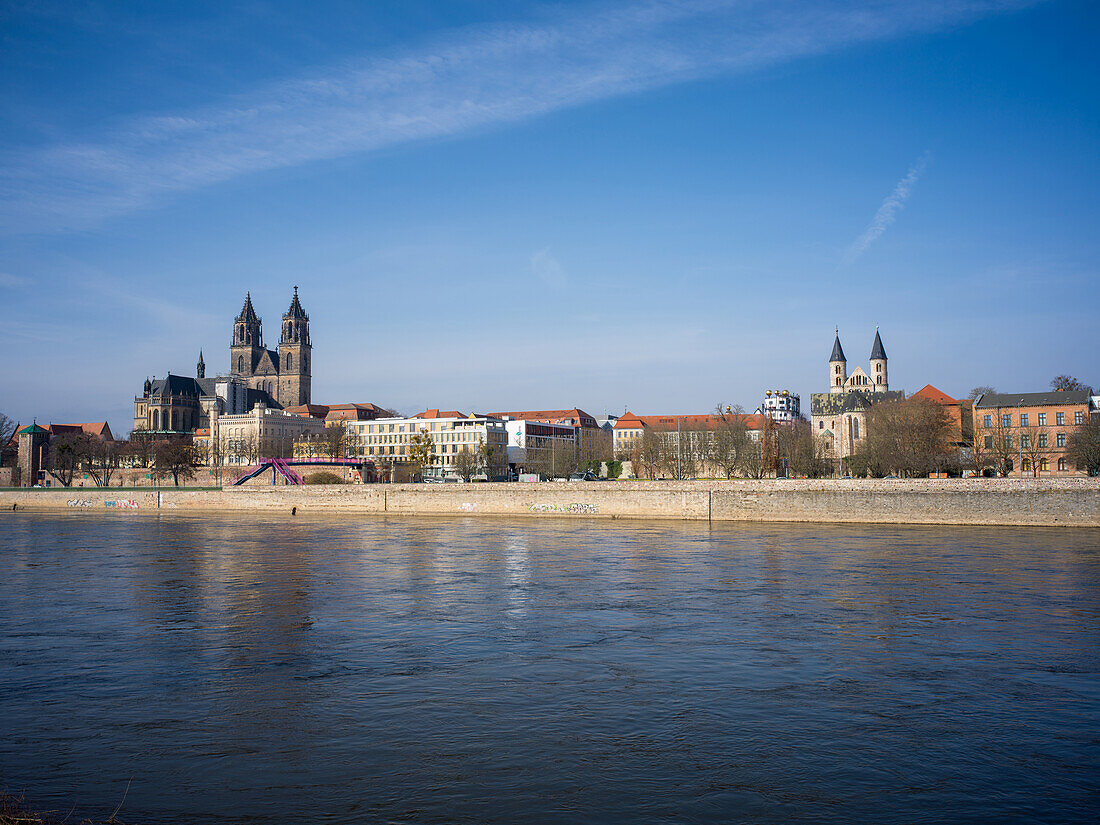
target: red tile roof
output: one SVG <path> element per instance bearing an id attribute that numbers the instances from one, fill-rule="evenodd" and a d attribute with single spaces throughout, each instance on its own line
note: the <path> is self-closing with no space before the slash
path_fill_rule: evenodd
<path id="1" fill-rule="evenodd" d="M 620 430 L 650 428 L 658 430 L 670 430 L 679 427 L 684 430 L 701 429 L 718 429 L 724 421 L 721 416 L 713 414 L 662 415 L 650 416 L 640 416 L 627 412 L 614 423 L 613 428 Z M 758 414 L 738 414 L 737 417 L 743 420 L 747 428 L 751 430 L 763 429 L 763 416 Z"/>
<path id="2" fill-rule="evenodd" d="M 909 398 L 921 398 L 943 405 L 957 405 L 960 401 L 947 395 L 937 388 L 929 384 L 913 394 Z"/>
<path id="3" fill-rule="evenodd" d="M 500 412 L 487 413 L 488 417 L 499 418 L 507 417 L 518 420 L 525 420 L 546 423 L 571 424 L 582 426 L 594 427 L 598 426 L 594 417 L 578 408 L 571 409 Z"/>
<path id="4" fill-rule="evenodd" d="M 113 437 L 108 422 L 97 422 L 70 424 L 50 424 L 45 428 L 55 435 L 84 434 L 92 435 L 104 441 L 112 441 Z"/>
<path id="5" fill-rule="evenodd" d="M 442 411 L 438 409 L 430 409 L 414 416 L 415 418 L 428 419 L 455 418 L 465 418 L 466 415 L 456 410 L 446 411 Z"/>

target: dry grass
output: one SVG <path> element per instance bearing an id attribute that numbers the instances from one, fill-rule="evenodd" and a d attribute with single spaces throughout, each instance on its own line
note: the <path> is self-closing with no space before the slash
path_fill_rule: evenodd
<path id="1" fill-rule="evenodd" d="M 107 820 L 77 820 L 72 817 L 72 811 L 66 812 L 49 811 L 45 812 L 32 812 L 27 809 L 23 797 L 0 793 L 0 825 L 124 825 L 113 815 Z"/>

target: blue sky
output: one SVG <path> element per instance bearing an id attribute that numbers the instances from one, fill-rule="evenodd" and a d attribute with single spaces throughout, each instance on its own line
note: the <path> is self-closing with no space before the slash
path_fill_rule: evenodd
<path id="1" fill-rule="evenodd" d="M 766 387 L 822 392 L 835 325 L 852 365 L 865 364 L 877 325 L 889 354 L 892 387 L 914 391 L 929 382 L 954 395 L 985 383 L 1007 392 L 1040 390 L 1063 371 L 1100 385 L 1096 343 L 1100 60 L 1094 47 L 1100 15 L 1088 2 L 796 2 L 753 0 L 537 3 L 478 0 L 304 3 L 61 3 L 0 5 L 0 342 L 0 410 L 20 420 L 109 420 L 117 433 L 130 431 L 133 398 L 147 375 L 191 374 L 201 346 L 210 372 L 227 370 L 231 323 L 249 289 L 272 346 L 295 283 L 312 321 L 315 402 L 371 401 L 412 413 L 428 406 L 477 410 L 579 406 L 591 412 L 703 412 L 722 402 L 754 407 Z"/>

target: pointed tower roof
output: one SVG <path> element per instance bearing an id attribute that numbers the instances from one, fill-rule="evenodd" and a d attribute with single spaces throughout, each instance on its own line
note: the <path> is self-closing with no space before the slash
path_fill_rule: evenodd
<path id="1" fill-rule="evenodd" d="M 250 297 L 250 292 L 246 292 L 246 297 L 244 305 L 236 320 L 237 322 L 254 323 L 259 323 L 260 321 L 254 310 Z"/>
<path id="2" fill-rule="evenodd" d="M 298 287 L 294 285 L 294 293 L 288 312 L 284 315 L 284 319 L 297 319 L 308 320 L 308 316 L 304 311 L 299 301 L 298 294 Z"/>
<path id="3" fill-rule="evenodd" d="M 883 347 L 878 330 L 876 328 L 876 333 L 870 357 L 871 360 L 887 360 L 887 356 Z"/>
<path id="4" fill-rule="evenodd" d="M 846 358 L 839 339 L 839 333 L 837 332 L 829 362 L 835 362 L 839 361 L 846 362 Z"/>
<path id="5" fill-rule="evenodd" d="M 200 348 L 200 353 L 198 361 L 199 366 L 200 365 L 205 365 L 204 362 L 203 353 L 201 349 Z"/>

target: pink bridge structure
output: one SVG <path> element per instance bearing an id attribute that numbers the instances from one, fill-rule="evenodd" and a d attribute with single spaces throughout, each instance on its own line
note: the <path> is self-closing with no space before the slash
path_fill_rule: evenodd
<path id="1" fill-rule="evenodd" d="M 269 470 L 272 472 L 271 482 L 274 486 L 280 477 L 289 485 L 302 485 L 303 480 L 294 467 L 350 467 L 358 469 L 364 482 L 373 482 L 378 480 L 373 462 L 355 459 L 306 458 L 302 459 L 261 458 L 258 466 L 248 468 L 232 482 L 232 486 L 239 486 Z"/>

